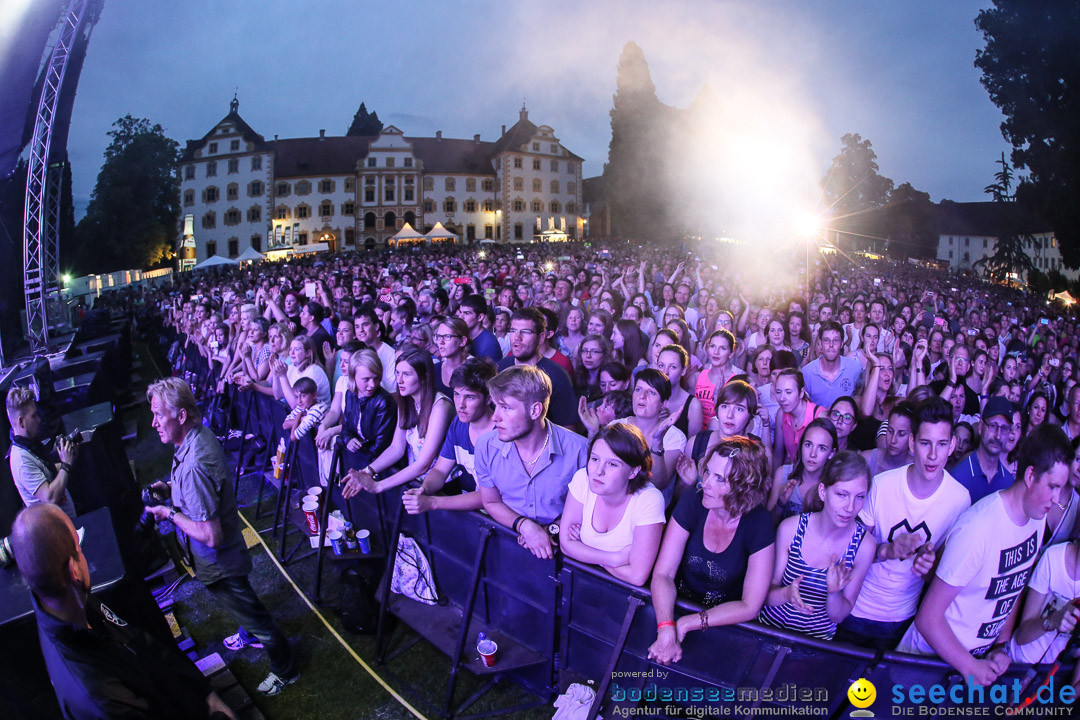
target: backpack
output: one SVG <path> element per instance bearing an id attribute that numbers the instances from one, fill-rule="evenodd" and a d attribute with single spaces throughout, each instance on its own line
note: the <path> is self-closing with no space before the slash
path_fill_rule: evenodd
<path id="1" fill-rule="evenodd" d="M 349 567 L 342 572 L 339 583 L 339 611 L 343 626 L 349 631 L 360 634 L 374 634 L 377 630 L 379 607 L 375 594 L 377 585 L 370 576 L 370 572 L 366 573 L 356 567 Z"/>

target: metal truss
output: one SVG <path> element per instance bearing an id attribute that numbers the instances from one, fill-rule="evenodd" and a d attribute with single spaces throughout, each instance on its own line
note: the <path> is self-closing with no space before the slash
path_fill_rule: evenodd
<path id="1" fill-rule="evenodd" d="M 58 26 L 59 32 L 45 70 L 43 87 L 37 108 L 33 137 L 30 146 L 23 228 L 24 290 L 26 307 L 27 337 L 33 352 L 39 352 L 47 347 L 49 327 L 47 304 L 50 292 L 58 292 L 60 287 L 58 254 L 60 202 L 64 163 L 55 163 L 53 168 L 49 167 L 50 149 L 61 89 L 75 39 L 86 18 L 90 0 L 72 0 Z"/>

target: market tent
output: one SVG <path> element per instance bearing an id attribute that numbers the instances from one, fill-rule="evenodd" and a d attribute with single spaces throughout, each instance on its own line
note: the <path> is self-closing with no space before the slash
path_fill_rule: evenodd
<path id="1" fill-rule="evenodd" d="M 435 226 L 426 234 L 426 238 L 431 242 L 442 241 L 449 241 L 455 243 L 459 242 L 459 236 L 449 231 L 443 226 L 441 222 L 437 222 Z"/>
<path id="2" fill-rule="evenodd" d="M 251 261 L 261 261 L 266 257 L 260 252 L 249 246 L 238 258 L 238 261 L 242 262 Z"/>
<path id="3" fill-rule="evenodd" d="M 394 245 L 399 245 L 403 243 L 410 244 L 427 241 L 427 237 L 413 229 L 409 223 L 405 223 L 402 229 L 389 239 L 389 244 Z"/>
<path id="4" fill-rule="evenodd" d="M 1058 293 L 1052 294 L 1052 299 L 1060 301 L 1066 305 L 1071 305 L 1077 302 L 1076 298 L 1067 290 Z"/>
<path id="5" fill-rule="evenodd" d="M 225 266 L 234 266 L 238 264 L 238 261 L 217 255 L 215 255 L 195 265 L 192 269 L 197 270 L 207 269 L 212 267 Z"/>

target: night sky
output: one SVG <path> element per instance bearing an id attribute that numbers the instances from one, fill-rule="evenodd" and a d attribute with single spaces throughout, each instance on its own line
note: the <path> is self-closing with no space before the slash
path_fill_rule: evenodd
<path id="1" fill-rule="evenodd" d="M 331 1 L 108 0 L 90 43 L 74 110 L 69 146 L 77 217 L 82 215 L 93 189 L 111 123 L 125 113 L 149 118 L 180 143 L 204 135 L 225 113 L 235 90 L 243 117 L 266 138 L 344 134 L 360 101 L 408 135 L 497 138 L 502 124 L 513 125 L 524 100 L 535 123 L 551 125 L 566 146 L 586 159 L 585 176 L 598 175 L 606 161 L 617 61 L 624 43 L 633 40 L 643 48 L 661 101 L 686 108 L 708 79 L 717 95 L 766 122 L 773 115 L 803 124 L 797 134 L 816 178 L 823 174 L 847 131 L 871 139 L 883 174 L 930 193 L 933 200 L 980 201 L 1005 143 L 1000 134 L 1001 113 L 990 102 L 972 62 L 983 42 L 972 21 L 987 1 L 943 0 L 750 0 L 658 2 L 654 0 L 517 2 L 480 0 L 403 2 Z"/>

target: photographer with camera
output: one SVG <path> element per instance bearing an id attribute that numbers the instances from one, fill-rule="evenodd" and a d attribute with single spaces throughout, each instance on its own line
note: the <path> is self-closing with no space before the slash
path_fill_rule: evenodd
<path id="1" fill-rule="evenodd" d="M 199 412 L 190 386 L 182 378 L 170 377 L 150 385 L 147 392 L 153 417 L 152 425 L 163 442 L 176 446 L 169 483 L 155 482 L 150 488 L 162 504 L 148 504 L 146 510 L 158 520 L 170 519 L 176 527 L 178 539 L 189 553 L 198 578 L 214 596 L 224 603 L 243 626 L 238 633 L 225 639 L 224 643 L 230 650 L 239 650 L 246 646 L 265 647 L 271 662 L 271 672 L 257 689 L 263 694 L 276 695 L 299 678 L 288 641 L 254 591 L 248 577 L 253 565 L 241 532 L 232 478 L 223 449 L 211 430 L 200 423 Z"/>
<path id="2" fill-rule="evenodd" d="M 73 520 L 76 515 L 75 508 L 67 488 L 78 449 L 77 434 L 70 438 L 61 437 L 56 440 L 56 450 L 60 460 L 58 469 L 42 442 L 45 428 L 33 391 L 24 387 L 12 387 L 7 394 L 6 408 L 13 435 L 9 458 L 12 478 L 25 506 L 29 507 L 38 503 L 49 503 L 57 505 Z"/>

